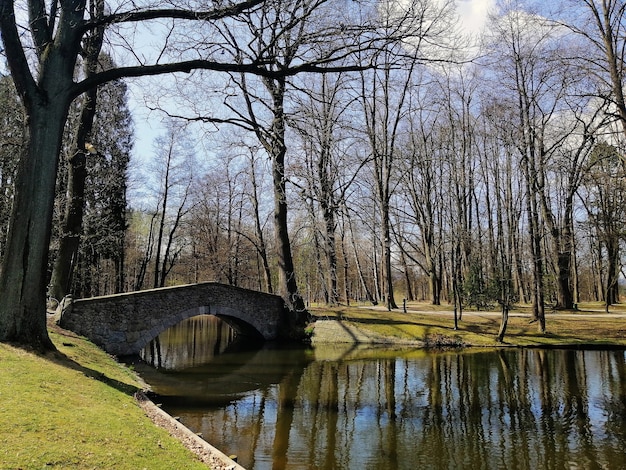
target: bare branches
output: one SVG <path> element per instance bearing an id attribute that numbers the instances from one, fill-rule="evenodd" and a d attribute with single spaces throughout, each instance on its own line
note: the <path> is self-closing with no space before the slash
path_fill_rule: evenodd
<path id="1" fill-rule="evenodd" d="M 94 76 L 86 78 L 77 84 L 74 95 L 78 95 L 95 86 L 111 81 L 123 78 L 159 75 L 178 72 L 189 73 L 195 70 L 208 70 L 220 72 L 246 73 L 263 76 L 270 78 L 278 78 L 297 74 L 304 71 L 315 72 L 326 72 L 341 68 L 313 66 L 303 66 L 279 72 L 266 70 L 262 64 L 256 63 L 241 64 L 233 63 L 225 63 L 208 60 L 197 59 L 172 63 L 121 67 L 104 71 Z"/>
<path id="2" fill-rule="evenodd" d="M 158 19 L 173 19 L 208 22 L 218 20 L 237 15 L 264 2 L 266 0 L 247 0 L 242 2 L 206 11 L 200 11 L 171 8 L 173 9 L 148 9 L 140 11 L 122 12 L 95 18 L 90 21 L 85 22 L 83 26 L 85 30 L 104 25 L 109 25 L 127 23 L 136 23 Z"/>

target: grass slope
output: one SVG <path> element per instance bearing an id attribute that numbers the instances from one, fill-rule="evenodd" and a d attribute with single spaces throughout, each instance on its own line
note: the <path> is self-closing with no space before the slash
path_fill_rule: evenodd
<path id="1" fill-rule="evenodd" d="M 164 430 L 155 426 L 144 414 L 131 395 L 141 386 L 132 373 L 88 341 L 57 329 L 50 334 L 59 351 L 42 356 L 0 343 L 0 469 L 74 468 L 79 469 L 194 469 L 207 468 L 177 440 L 173 438 Z"/>

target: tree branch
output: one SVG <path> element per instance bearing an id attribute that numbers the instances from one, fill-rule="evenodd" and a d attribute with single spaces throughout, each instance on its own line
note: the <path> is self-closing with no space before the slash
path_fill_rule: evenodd
<path id="1" fill-rule="evenodd" d="M 0 35 L 4 46 L 6 59 L 17 91 L 27 109 L 31 106 L 29 99 L 36 88 L 36 84 L 28 66 L 28 61 L 26 57 L 21 43 L 16 25 L 16 21 L 14 9 L 14 2 L 10 0 L 0 0 Z"/>
<path id="2" fill-rule="evenodd" d="M 134 77 L 149 76 L 179 72 L 189 73 L 195 70 L 208 70 L 222 72 L 244 73 L 256 75 L 272 79 L 279 79 L 303 73 L 325 73 L 368 70 L 372 65 L 358 65 L 338 66 L 311 64 L 307 63 L 282 70 L 267 70 L 264 63 L 226 63 L 197 59 L 175 63 L 131 66 L 107 70 L 86 78 L 77 84 L 74 91 L 74 97 L 79 95 L 91 88 L 118 79 Z"/>
<path id="3" fill-rule="evenodd" d="M 86 30 L 105 25 L 139 22 L 148 20 L 161 19 L 173 19 L 211 21 L 226 18 L 236 15 L 252 8 L 264 2 L 266 0 L 247 0 L 236 4 L 207 11 L 199 11 L 176 9 L 153 9 L 140 11 L 117 13 L 98 18 L 85 22 L 84 29 Z"/>
<path id="4" fill-rule="evenodd" d="M 30 30 L 36 49 L 37 55 L 40 60 L 47 47 L 52 42 L 51 33 L 46 19 L 45 4 L 44 0 L 30 0 L 28 3 L 28 10 Z"/>

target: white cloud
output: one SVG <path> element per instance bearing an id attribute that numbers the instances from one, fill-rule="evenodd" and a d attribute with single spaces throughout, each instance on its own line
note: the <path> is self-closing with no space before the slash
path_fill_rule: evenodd
<path id="1" fill-rule="evenodd" d="M 496 6 L 496 0 L 457 0 L 456 3 L 461 23 L 461 27 L 466 33 L 475 34 L 479 34 L 485 26 L 489 12 Z"/>
<path id="2" fill-rule="evenodd" d="M 456 6 L 460 21 L 460 26 L 464 33 L 475 34 L 480 34 L 485 26 L 489 13 L 496 7 L 496 0 L 455 0 Z"/>

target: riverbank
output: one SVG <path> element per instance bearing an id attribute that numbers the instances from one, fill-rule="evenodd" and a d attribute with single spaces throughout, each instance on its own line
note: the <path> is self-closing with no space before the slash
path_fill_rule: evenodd
<path id="1" fill-rule="evenodd" d="M 0 469 L 58 468 L 93 469 L 223 469 L 236 467 L 215 459 L 215 452 L 181 425 L 166 419 L 154 405 L 144 399 L 136 400 L 133 395 L 145 388 L 145 384 L 131 371 L 85 339 L 51 325 L 50 335 L 59 352 L 40 355 L 0 343 L 0 419 L 2 426 L 0 433 Z"/>
<path id="2" fill-rule="evenodd" d="M 546 333 L 539 333 L 537 323 L 531 322 L 530 307 L 518 307 L 510 313 L 504 342 L 498 343 L 495 339 L 499 331 L 501 313 L 494 311 L 466 310 L 454 329 L 454 316 L 449 307 L 414 302 L 407 305 L 406 313 L 402 309 L 389 312 L 385 308 L 364 305 L 347 307 L 312 307 L 310 311 L 316 320 L 310 327 L 312 343 L 319 346 L 328 343 L 363 343 L 394 344 L 418 347 L 534 347 L 557 348 L 626 348 L 626 306 L 621 305 L 613 306 L 609 313 L 605 313 L 601 304 L 582 304 L 577 311 L 549 311 L 546 315 Z"/>

